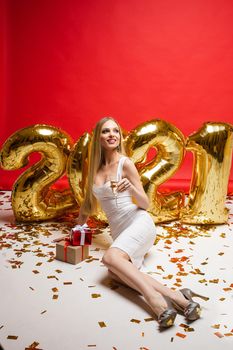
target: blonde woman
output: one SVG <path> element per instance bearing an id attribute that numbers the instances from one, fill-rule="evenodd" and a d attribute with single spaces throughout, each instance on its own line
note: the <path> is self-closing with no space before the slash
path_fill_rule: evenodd
<path id="1" fill-rule="evenodd" d="M 148 275 L 140 271 L 144 256 L 154 243 L 156 235 L 155 227 L 152 219 L 146 211 L 149 204 L 148 199 L 141 184 L 139 175 L 136 168 L 131 160 L 124 156 L 122 140 L 122 133 L 119 125 L 113 118 L 103 118 L 97 124 L 94 131 L 92 141 L 89 165 L 88 180 L 85 198 L 82 204 L 77 224 L 82 226 L 86 221 L 89 215 L 94 214 L 97 209 L 97 201 L 100 203 L 107 216 L 109 222 L 113 243 L 103 256 L 102 261 L 107 268 L 111 277 L 121 283 L 125 284 L 139 292 L 157 316 L 160 326 L 165 328 L 173 325 L 177 313 L 172 305 L 183 311 L 187 319 L 193 320 L 199 317 L 200 305 L 192 300 L 193 292 L 188 289 L 175 292 L 160 283 Z M 113 188 L 110 187 L 115 185 L 115 194 Z"/>

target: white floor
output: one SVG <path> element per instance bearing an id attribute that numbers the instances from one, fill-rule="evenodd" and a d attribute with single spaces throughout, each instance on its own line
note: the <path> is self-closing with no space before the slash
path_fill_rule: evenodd
<path id="1" fill-rule="evenodd" d="M 158 225 L 158 233 L 162 237 L 149 253 L 145 260 L 144 271 L 168 286 L 176 288 L 191 287 L 196 291 L 210 297 L 209 301 L 200 301 L 202 306 L 202 318 L 185 327 L 186 321 L 182 315 L 177 316 L 175 326 L 163 332 L 159 331 L 157 322 L 152 319 L 153 315 L 149 308 L 137 293 L 123 286 L 116 288 L 107 277 L 106 269 L 100 262 L 101 257 L 111 241 L 107 230 L 94 237 L 90 252 L 94 259 L 90 259 L 75 266 L 54 259 L 55 245 L 51 243 L 53 239 L 68 232 L 73 223 L 72 216 L 59 222 L 31 225 L 15 225 L 10 202 L 10 192 L 0 192 L 0 273 L 1 278 L 0 293 L 0 344 L 4 350 L 18 350 L 29 348 L 48 350 L 84 350 L 88 349 L 109 350 L 164 350 L 168 349 L 181 350 L 195 350 L 202 346 L 208 346 L 209 350 L 233 349 L 233 197 L 227 201 L 227 206 L 232 208 L 228 225 L 221 225 L 217 227 L 208 227 L 182 226 L 178 222 L 167 225 Z M 100 322 L 104 322 L 105 327 L 101 327 Z M 63 284 L 70 281 L 73 284 Z M 15 339 L 8 338 L 15 335 Z"/>

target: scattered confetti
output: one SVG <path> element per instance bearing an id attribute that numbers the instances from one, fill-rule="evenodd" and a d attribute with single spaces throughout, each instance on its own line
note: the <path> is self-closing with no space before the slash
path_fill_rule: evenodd
<path id="1" fill-rule="evenodd" d="M 142 321 L 135 319 L 131 319 L 130 322 L 135 323 L 140 323 Z"/>
<path id="2" fill-rule="evenodd" d="M 214 333 L 217 337 L 222 338 L 225 336 L 219 332 L 216 332 Z"/>
<path id="3" fill-rule="evenodd" d="M 8 334 L 7 339 L 13 340 L 17 340 L 18 336 L 13 335 L 9 335 Z"/>
<path id="4" fill-rule="evenodd" d="M 145 318 L 144 321 L 147 322 L 154 321 L 155 319 L 151 317 L 149 318 Z"/>
<path id="5" fill-rule="evenodd" d="M 93 298 L 97 298 L 101 297 L 101 294 L 91 294 L 92 299 Z"/>
<path id="6" fill-rule="evenodd" d="M 107 327 L 105 323 L 106 322 L 101 321 L 99 322 L 98 322 L 100 327 L 102 328 Z"/>
<path id="7" fill-rule="evenodd" d="M 39 342 L 34 341 L 32 344 L 25 348 L 25 350 L 32 349 L 39 350 L 41 350 L 36 347 L 39 345 Z"/>
<path id="8" fill-rule="evenodd" d="M 177 331 L 176 336 L 183 338 L 187 337 L 186 336 L 186 335 L 178 332 Z"/>
<path id="9" fill-rule="evenodd" d="M 49 279 L 55 278 L 54 279 L 58 280 L 58 278 L 56 276 L 52 275 L 46 277 Z"/>
<path id="10" fill-rule="evenodd" d="M 220 324 L 217 324 L 210 326 L 215 329 L 219 329 L 220 328 Z"/>

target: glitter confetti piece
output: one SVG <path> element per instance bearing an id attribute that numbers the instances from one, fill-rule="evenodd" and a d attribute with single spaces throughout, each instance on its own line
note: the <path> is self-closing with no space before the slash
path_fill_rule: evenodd
<path id="1" fill-rule="evenodd" d="M 46 277 L 49 279 L 55 278 L 54 279 L 58 280 L 58 278 L 56 276 L 52 275 Z"/>
<path id="2" fill-rule="evenodd" d="M 39 274 L 39 271 L 37 270 L 33 270 L 31 271 L 35 274 Z"/>
<path id="3" fill-rule="evenodd" d="M 175 337 L 171 337 L 171 342 L 173 342 L 174 338 Z"/>
<path id="4" fill-rule="evenodd" d="M 172 279 L 173 277 L 174 276 L 170 274 L 167 276 L 163 277 L 163 279 Z"/>
<path id="5" fill-rule="evenodd" d="M 45 310 L 40 313 L 43 314 L 47 312 L 47 310 Z"/>
<path id="6" fill-rule="evenodd" d="M 193 332 L 194 330 L 194 328 L 190 327 L 184 328 L 184 331 L 187 332 Z"/>
<path id="7" fill-rule="evenodd" d="M 0 329 L 1 329 L 5 326 L 3 324 L 1 327 L 0 325 Z"/>
<path id="8" fill-rule="evenodd" d="M 34 341 L 33 343 L 26 348 L 24 349 L 26 350 L 30 349 L 41 350 L 36 347 L 39 345 L 39 342 Z"/>
<path id="9" fill-rule="evenodd" d="M 233 289 L 229 288 L 223 288 L 223 290 L 227 292 L 227 291 L 231 291 Z"/>
<path id="10" fill-rule="evenodd" d="M 216 332 L 214 333 L 217 337 L 222 338 L 225 336 L 219 332 Z"/>
<path id="11" fill-rule="evenodd" d="M 187 337 L 186 336 L 186 335 L 178 332 L 177 331 L 176 336 L 183 338 Z"/>
<path id="12" fill-rule="evenodd" d="M 88 286 L 88 288 L 92 288 L 97 286 L 95 285 L 92 285 Z"/>
<path id="13" fill-rule="evenodd" d="M 86 346 L 91 347 L 96 347 L 96 344 L 89 344 Z"/>
<path id="14" fill-rule="evenodd" d="M 183 249 L 179 249 L 174 252 L 176 253 L 180 253 L 184 251 Z"/>
<path id="15" fill-rule="evenodd" d="M 18 336 L 12 335 L 8 335 L 7 339 L 13 340 L 17 340 Z"/>
<path id="16" fill-rule="evenodd" d="M 228 337 L 230 336 L 233 336 L 233 333 L 226 333 L 223 335 Z"/>
<path id="17" fill-rule="evenodd" d="M 72 282 L 66 281 L 68 282 L 63 282 L 63 285 L 72 285 Z"/>
<path id="18" fill-rule="evenodd" d="M 143 338 L 145 334 L 144 333 L 143 331 L 141 334 L 141 335 Z"/>
<path id="19" fill-rule="evenodd" d="M 231 282 L 230 287 L 233 288 L 233 283 L 232 284 Z"/>
<path id="20" fill-rule="evenodd" d="M 58 269 L 56 270 L 55 271 L 55 272 L 60 273 L 64 272 L 63 271 Z"/>
<path id="21" fill-rule="evenodd" d="M 224 252 L 219 252 L 218 255 L 220 256 L 224 255 Z"/>
<path id="22" fill-rule="evenodd" d="M 58 292 L 58 288 L 57 287 L 53 287 L 52 290 L 55 294 L 56 293 Z"/>
<path id="23" fill-rule="evenodd" d="M 135 319 L 131 319 L 130 322 L 134 323 L 138 323 L 137 324 L 141 322 L 140 320 Z"/>
<path id="24" fill-rule="evenodd" d="M 101 297 L 101 294 L 91 294 L 92 299 L 93 298 L 97 298 Z"/>
<path id="25" fill-rule="evenodd" d="M 58 295 L 53 295 L 53 299 L 56 300 L 58 299 Z"/>
<path id="26" fill-rule="evenodd" d="M 157 269 L 162 270 L 164 273 L 165 271 L 162 266 L 158 265 L 160 266 L 157 266 Z"/>
<path id="27" fill-rule="evenodd" d="M 178 325 L 183 328 L 187 328 L 190 327 L 186 324 L 182 323 Z"/>
<path id="28" fill-rule="evenodd" d="M 212 279 L 214 280 L 209 280 L 210 283 L 217 283 L 215 284 L 219 283 L 219 279 Z"/>
<path id="29" fill-rule="evenodd" d="M 34 288 L 30 287 L 29 288 L 34 291 Z"/>
<path id="30" fill-rule="evenodd" d="M 35 265 L 37 266 L 41 266 L 42 264 L 42 262 L 39 262 Z"/>
<path id="31" fill-rule="evenodd" d="M 202 280 L 197 281 L 200 283 L 206 283 L 208 281 L 206 279 L 202 279 Z"/>
<path id="32" fill-rule="evenodd" d="M 220 328 L 220 324 L 217 324 L 210 326 L 215 329 L 219 329 Z"/>
<path id="33" fill-rule="evenodd" d="M 147 322 L 154 321 L 154 318 L 150 317 L 151 318 L 145 318 L 144 321 Z"/>
<path id="34" fill-rule="evenodd" d="M 223 297 L 218 300 L 223 301 L 226 299 L 226 298 Z"/>
<path id="35" fill-rule="evenodd" d="M 101 321 L 99 322 L 98 323 L 101 328 L 107 327 L 105 323 L 106 322 Z"/>

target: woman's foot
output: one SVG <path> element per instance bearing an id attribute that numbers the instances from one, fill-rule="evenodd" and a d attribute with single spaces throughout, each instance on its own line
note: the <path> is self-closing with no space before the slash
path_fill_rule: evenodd
<path id="1" fill-rule="evenodd" d="M 185 316 L 188 321 L 192 321 L 196 320 L 200 318 L 201 310 L 200 304 L 194 301 L 192 298 L 193 295 L 191 293 L 192 291 L 186 288 L 187 289 L 182 289 L 173 293 L 172 302 L 175 308 L 179 311 L 183 312 Z"/>
<path id="2" fill-rule="evenodd" d="M 157 293 L 157 294 L 153 296 L 148 300 L 147 301 L 149 305 L 152 309 L 156 315 L 158 319 L 158 322 L 161 328 L 167 328 L 173 325 L 177 314 L 176 310 L 174 309 L 172 305 L 172 301 L 167 297 L 163 297 L 161 294 Z"/>

